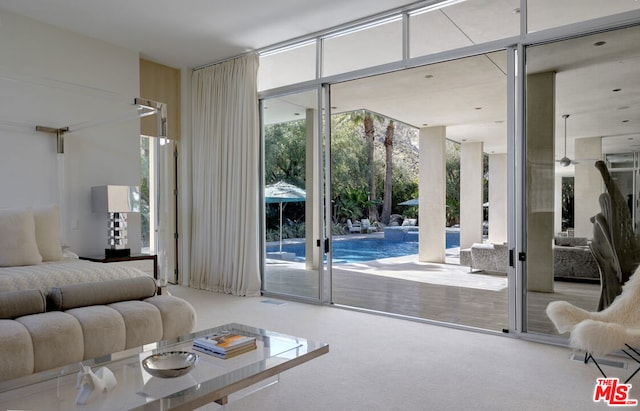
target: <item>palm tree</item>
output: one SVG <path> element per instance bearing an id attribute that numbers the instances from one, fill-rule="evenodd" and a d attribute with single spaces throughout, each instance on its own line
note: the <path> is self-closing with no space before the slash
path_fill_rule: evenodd
<path id="1" fill-rule="evenodd" d="M 392 179 L 393 175 L 392 164 L 393 142 L 394 138 L 395 126 L 394 121 L 390 119 L 386 129 L 384 142 L 385 150 L 385 176 L 383 200 L 384 198 L 381 220 L 383 224 L 389 224 L 392 205 Z"/>
<path id="2" fill-rule="evenodd" d="M 372 205 L 369 209 L 369 219 L 373 221 L 378 221 L 378 216 L 377 208 L 375 205 L 377 198 L 375 176 L 374 156 L 375 146 L 375 137 L 374 118 L 372 113 L 365 110 L 363 120 L 365 137 L 368 147 L 369 182 L 369 187 L 370 201 Z"/>
<path id="3" fill-rule="evenodd" d="M 374 160 L 375 142 L 375 121 L 382 122 L 386 120 L 385 117 L 375 113 L 363 110 L 346 113 L 345 118 L 357 125 L 363 124 L 364 128 L 364 137 L 367 145 L 368 157 L 369 192 L 369 219 L 372 221 L 378 221 L 377 198 L 377 194 L 375 176 L 375 164 Z"/>

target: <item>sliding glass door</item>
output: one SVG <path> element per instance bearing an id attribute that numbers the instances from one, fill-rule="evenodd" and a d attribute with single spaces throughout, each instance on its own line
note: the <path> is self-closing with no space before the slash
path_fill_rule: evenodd
<path id="1" fill-rule="evenodd" d="M 324 285 L 327 272 L 325 250 L 326 239 L 324 219 L 324 161 L 322 93 L 320 88 L 261 100 L 263 143 L 264 184 L 263 189 L 263 221 L 264 237 L 263 292 L 319 302 L 327 299 Z"/>
<path id="2" fill-rule="evenodd" d="M 515 286 L 509 279 L 508 236 L 508 151 L 507 115 L 508 51 L 497 51 L 375 76 L 366 77 L 333 85 L 331 105 L 334 109 L 331 140 L 332 200 L 336 235 L 333 242 L 333 294 L 335 303 L 367 309 L 497 331 L 509 330 L 509 286 Z"/>
<path id="3" fill-rule="evenodd" d="M 601 198 L 604 193 L 620 199 L 611 207 L 619 212 L 620 224 L 612 225 L 607 234 L 611 239 L 625 230 L 637 236 L 638 196 L 638 150 L 640 143 L 637 125 L 638 111 L 633 112 L 640 93 L 637 80 L 640 75 L 638 63 L 640 27 L 637 26 L 528 47 L 526 51 L 526 109 L 526 208 L 527 212 L 526 241 L 526 330 L 531 333 L 559 335 L 545 311 L 549 302 L 559 300 L 566 301 L 588 311 L 600 310 L 608 287 L 601 287 L 602 274 L 608 271 L 607 260 L 598 260 L 596 256 L 624 251 L 625 245 L 616 244 L 613 251 L 597 240 L 609 210 Z"/>

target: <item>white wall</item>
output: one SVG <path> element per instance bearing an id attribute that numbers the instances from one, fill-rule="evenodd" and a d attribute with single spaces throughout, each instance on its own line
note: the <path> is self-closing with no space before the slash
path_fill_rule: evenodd
<path id="1" fill-rule="evenodd" d="M 137 53 L 12 14 L 0 10 L 0 155 L 0 207 L 22 207 L 57 203 L 63 206 L 61 236 L 66 244 L 81 255 L 100 255 L 107 244 L 106 216 L 92 214 L 90 190 L 91 186 L 109 184 L 140 185 L 139 123 L 132 103 L 139 90 L 139 57 Z M 65 154 L 56 155 L 55 136 L 35 131 L 36 125 L 59 128 L 69 126 L 71 130 L 65 136 Z M 129 243 L 134 251 L 140 249 L 140 233 L 139 216 L 130 214 Z"/>

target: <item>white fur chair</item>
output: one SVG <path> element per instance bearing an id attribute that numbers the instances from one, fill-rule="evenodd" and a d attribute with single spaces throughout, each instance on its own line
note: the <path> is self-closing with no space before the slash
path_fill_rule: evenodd
<path id="1" fill-rule="evenodd" d="M 622 287 L 622 293 L 616 297 L 610 305 L 601 311 L 590 312 L 564 301 L 553 301 L 546 307 L 546 313 L 560 333 L 570 332 L 570 346 L 585 351 L 585 363 L 592 359 L 606 378 L 594 357 L 621 351 L 640 364 L 640 355 L 633 347 L 640 347 L 640 276 L 636 271 Z M 631 375 L 627 381 L 634 376 L 639 369 Z"/>

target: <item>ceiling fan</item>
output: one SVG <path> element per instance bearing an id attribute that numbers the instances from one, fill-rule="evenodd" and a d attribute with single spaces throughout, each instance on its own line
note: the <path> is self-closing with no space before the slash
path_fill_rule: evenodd
<path id="1" fill-rule="evenodd" d="M 563 114 L 562 116 L 564 120 L 564 156 L 559 160 L 555 160 L 558 162 L 564 167 L 566 167 L 572 164 L 577 164 L 577 162 L 568 158 L 566 154 L 567 150 L 567 118 L 571 115 L 567 114 Z"/>

